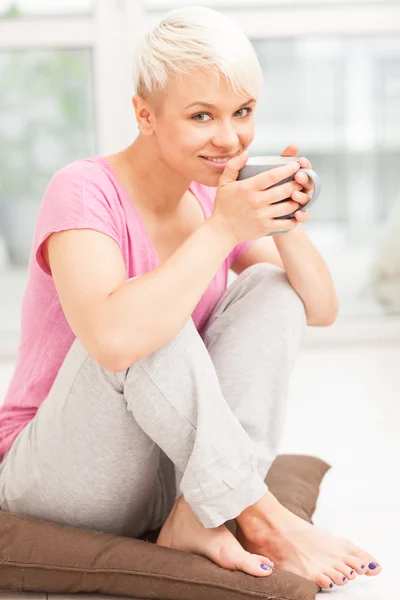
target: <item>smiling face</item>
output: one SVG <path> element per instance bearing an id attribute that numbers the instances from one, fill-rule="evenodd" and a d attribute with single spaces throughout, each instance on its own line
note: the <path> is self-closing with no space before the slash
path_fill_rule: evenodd
<path id="1" fill-rule="evenodd" d="M 168 84 L 167 91 L 158 97 L 150 104 L 140 100 L 137 106 L 137 117 L 144 117 L 147 105 L 149 112 L 147 117 L 139 124 L 143 135 L 153 135 L 159 157 L 168 168 L 190 181 L 194 180 L 215 188 L 224 169 L 224 163 L 214 162 L 210 158 L 233 156 L 242 153 L 254 139 L 254 123 L 253 112 L 257 103 L 248 96 L 238 95 L 231 89 L 223 75 L 219 79 L 214 72 L 197 71 L 195 75 L 186 75 L 180 78 L 171 78 Z M 201 103 L 207 103 L 214 106 L 209 106 Z"/>

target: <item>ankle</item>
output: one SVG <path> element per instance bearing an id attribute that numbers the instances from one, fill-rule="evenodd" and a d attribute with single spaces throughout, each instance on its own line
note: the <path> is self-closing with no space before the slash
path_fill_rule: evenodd
<path id="1" fill-rule="evenodd" d="M 270 525 L 272 529 L 281 522 L 287 509 L 268 491 L 259 501 L 245 509 L 236 519 L 236 520 L 240 527 L 245 527 L 251 524 L 256 525 L 257 522 L 262 521 L 264 525 Z"/>

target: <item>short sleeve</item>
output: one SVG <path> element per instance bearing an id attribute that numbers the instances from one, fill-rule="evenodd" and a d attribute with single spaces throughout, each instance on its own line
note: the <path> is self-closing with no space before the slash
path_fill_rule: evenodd
<path id="1" fill-rule="evenodd" d="M 230 253 L 227 258 L 228 264 L 229 269 L 232 264 L 244 254 L 252 245 L 256 240 L 249 240 L 251 241 L 242 242 L 236 245 Z M 209 188 L 210 199 L 214 207 L 214 203 L 216 194 L 218 188 L 210 187 Z"/>
<path id="2" fill-rule="evenodd" d="M 116 192 L 105 172 L 99 166 L 92 164 L 82 164 L 78 161 L 68 165 L 56 173 L 52 178 L 46 189 L 38 214 L 33 241 L 32 254 L 37 264 L 44 273 L 52 276 L 42 256 L 42 244 L 52 233 L 72 229 L 93 229 L 109 236 L 121 247 L 121 225 L 119 221 L 119 214 L 116 208 Z"/>

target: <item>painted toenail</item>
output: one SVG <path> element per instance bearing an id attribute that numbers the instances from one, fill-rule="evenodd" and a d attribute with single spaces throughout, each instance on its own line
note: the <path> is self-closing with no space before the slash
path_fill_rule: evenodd
<path id="1" fill-rule="evenodd" d="M 363 565 L 362 564 L 361 569 L 364 569 L 365 567 L 365 565 Z"/>
<path id="2" fill-rule="evenodd" d="M 261 563 L 260 567 L 264 570 L 271 570 L 271 567 L 263 563 Z"/>
<path id="3" fill-rule="evenodd" d="M 379 565 L 374 562 L 371 562 L 368 566 L 369 569 L 373 570 L 379 566 Z"/>
<path id="4" fill-rule="evenodd" d="M 350 573 L 351 576 L 354 572 L 354 570 L 351 570 Z"/>
<path id="5" fill-rule="evenodd" d="M 332 582 L 331 584 L 330 582 L 329 587 L 332 588 L 334 584 Z"/>
<path id="6" fill-rule="evenodd" d="M 347 578 L 348 577 L 343 577 L 342 581 L 345 581 Z"/>

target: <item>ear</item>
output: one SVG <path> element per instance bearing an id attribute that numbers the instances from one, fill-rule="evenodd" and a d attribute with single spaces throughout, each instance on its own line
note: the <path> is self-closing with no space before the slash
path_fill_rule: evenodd
<path id="1" fill-rule="evenodd" d="M 142 135 L 153 135 L 154 131 L 154 114 L 150 105 L 149 102 L 140 96 L 132 96 L 132 102 L 135 112 L 138 127 Z"/>

